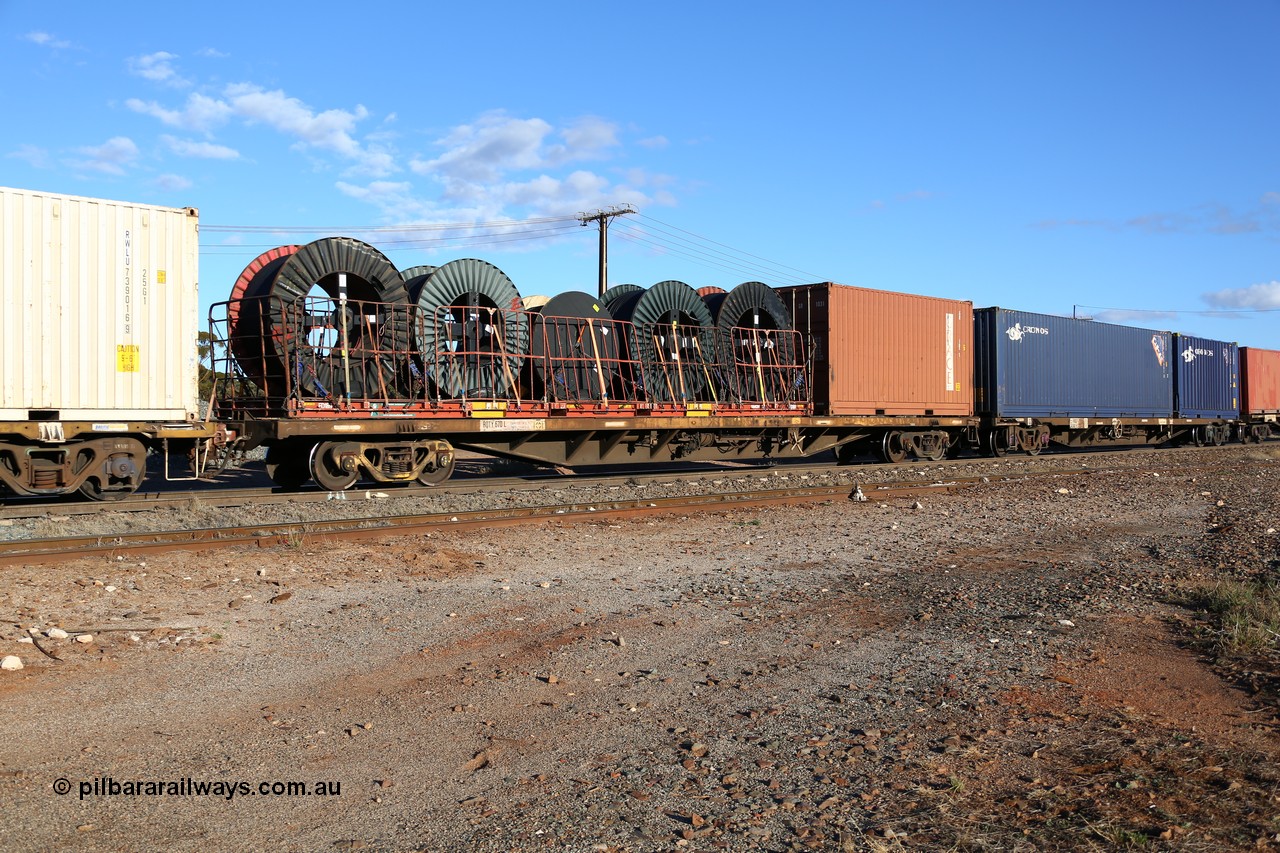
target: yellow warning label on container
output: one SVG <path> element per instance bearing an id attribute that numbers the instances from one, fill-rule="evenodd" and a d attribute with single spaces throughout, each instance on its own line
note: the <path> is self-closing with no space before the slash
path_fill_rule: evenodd
<path id="1" fill-rule="evenodd" d="M 157 284 L 165 284 L 167 278 L 165 270 L 157 270 L 155 274 L 155 280 Z"/>
<path id="2" fill-rule="evenodd" d="M 117 346 L 117 372 L 140 372 L 140 349 L 138 345 L 130 345 L 122 344 Z"/>

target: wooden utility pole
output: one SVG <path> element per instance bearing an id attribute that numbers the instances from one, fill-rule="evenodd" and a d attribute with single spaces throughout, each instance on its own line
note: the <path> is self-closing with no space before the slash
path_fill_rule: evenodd
<path id="1" fill-rule="evenodd" d="M 609 221 L 618 216 L 632 214 L 636 212 L 630 205 L 618 205 L 605 210 L 598 210 L 590 214 L 585 213 L 579 214 L 580 225 L 586 226 L 593 222 L 597 222 L 599 227 L 598 276 L 598 294 L 601 298 L 608 286 L 607 269 L 607 232 Z"/>

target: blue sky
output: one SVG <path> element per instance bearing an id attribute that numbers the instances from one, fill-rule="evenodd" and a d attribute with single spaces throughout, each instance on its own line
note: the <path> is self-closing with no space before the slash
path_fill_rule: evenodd
<path id="1" fill-rule="evenodd" d="M 610 280 L 648 285 L 667 278 L 726 288 L 753 278 L 780 285 L 826 280 L 1059 314 L 1085 313 L 1104 319 L 1280 349 L 1280 67 L 1275 58 L 1280 2 L 836 3 L 454 4 L 35 3 L 0 0 L 0 185 L 201 209 L 202 303 L 223 299 L 244 265 L 271 246 L 345 232 L 378 246 L 401 268 L 477 256 L 502 267 L 525 295 L 596 289 L 596 237 L 575 215 L 628 202 L 640 213 L 615 220 L 610 239 Z"/>

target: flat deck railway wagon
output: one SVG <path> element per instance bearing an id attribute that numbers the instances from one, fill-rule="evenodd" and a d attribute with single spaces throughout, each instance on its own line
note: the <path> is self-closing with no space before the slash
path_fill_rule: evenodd
<path id="1" fill-rule="evenodd" d="M 991 307 L 975 311 L 976 410 L 981 419 L 981 446 L 995 456 L 1014 450 L 1036 453 L 1051 443 L 1071 447 L 1187 442 L 1221 444 L 1230 438 L 1238 418 L 1237 345 L 1154 330 Z"/>
<path id="2" fill-rule="evenodd" d="M 475 258 L 399 271 L 377 249 L 350 238 L 331 237 L 303 246 L 278 246 L 251 262 L 212 318 L 223 380 L 213 405 L 239 450 L 267 446 L 267 470 L 280 485 L 294 488 L 311 479 L 329 490 L 347 489 L 362 477 L 379 483 L 442 482 L 452 470 L 455 448 L 561 465 L 806 456 L 839 447 L 875 448 L 888 460 L 941 457 L 973 432 L 971 385 L 971 304 L 822 284 L 779 291 L 757 282 L 699 293 L 680 281 L 612 287 L 599 300 L 582 292 L 524 299 L 501 270 Z M 903 312 L 902 322 L 844 326 L 850 308 Z M 811 343 L 823 353 L 816 387 L 806 353 Z M 876 370 L 887 354 L 895 369 Z"/>
<path id="3" fill-rule="evenodd" d="M 206 445 L 219 429 L 200 419 L 197 401 L 197 289 L 198 217 L 196 209 L 159 207 L 0 187 L 0 489 L 23 495 L 57 495 L 77 491 L 97 499 L 120 498 L 134 491 L 144 479 L 149 451 L 164 454 L 167 475 L 169 453 L 185 457 Z"/>

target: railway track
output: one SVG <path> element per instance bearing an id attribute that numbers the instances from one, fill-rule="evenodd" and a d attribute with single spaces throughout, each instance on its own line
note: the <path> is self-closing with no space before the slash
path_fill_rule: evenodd
<path id="1" fill-rule="evenodd" d="M 990 478 L 971 478 L 935 483 L 897 483 L 849 487 L 845 485 L 773 489 L 587 503 L 579 503 L 484 510 L 328 520 L 314 520 L 219 528 L 124 534 L 116 536 L 82 536 L 0 541 L 0 565 L 47 563 L 72 557 L 141 555 L 176 550 L 194 550 L 243 546 L 271 547 L 397 536 L 525 524 L 554 520 L 565 521 L 673 513 L 698 509 L 724 509 L 849 499 L 883 500 L 950 491 Z"/>
<path id="2" fill-rule="evenodd" d="M 701 482 L 710 477 L 738 476 L 780 471 L 793 475 L 848 474 L 971 466 L 986 461 L 985 456 L 934 461 L 887 464 L 874 463 L 840 466 L 831 461 L 764 464 L 733 463 L 713 468 L 684 465 L 614 473 L 583 473 L 535 472 L 516 476 L 475 473 L 432 487 L 414 485 L 385 488 L 376 483 L 337 494 L 309 486 L 300 491 L 283 491 L 274 486 L 234 487 L 211 487 L 169 492 L 141 491 L 124 500 L 108 502 L 61 499 L 53 501 L 7 496 L 0 503 L 0 520 L 82 516 L 110 513 L 148 512 L 160 508 L 180 508 L 197 505 L 206 507 L 229 508 L 257 505 L 327 503 L 336 500 L 359 501 L 372 496 L 401 499 L 475 493 L 478 489 L 515 491 L 540 489 L 556 485 L 573 488 L 599 486 L 603 487 L 640 482 Z M 1071 456 L 1092 460 L 1126 460 L 1142 463 L 1141 450 L 1092 451 L 1086 454 L 1052 453 L 1037 457 L 1015 457 L 1024 460 L 1056 460 Z M 1230 448 L 1186 448 L 1193 451 L 1231 452 Z M 1179 450 L 1159 450 L 1162 459 Z"/>
<path id="3" fill-rule="evenodd" d="M 197 550 L 244 546 L 271 547 L 310 545 L 343 540 L 380 538 L 553 521 L 569 521 L 676 513 L 692 510 L 745 508 L 819 501 L 846 500 L 878 502 L 951 491 L 980 484 L 1010 482 L 1030 479 L 1086 476 L 1101 473 L 1098 469 L 1089 468 L 958 478 L 935 482 L 896 482 L 787 487 L 650 498 L 528 506 L 467 511 L 301 521 L 113 535 L 79 536 L 0 541 L 0 565 L 48 563 L 81 556 L 122 557 L 178 550 Z"/>
<path id="4" fill-rule="evenodd" d="M 1003 483 L 1033 479 L 1070 478 L 1152 468 L 1152 458 L 1140 459 L 1132 453 L 1119 455 L 1128 464 L 1011 472 L 994 470 L 972 476 L 948 478 L 944 469 L 974 463 L 973 459 L 942 463 L 921 463 L 921 467 L 944 470 L 932 481 L 872 482 L 865 478 L 832 484 L 806 484 L 797 478 L 816 472 L 864 473 L 876 469 L 903 471 L 913 466 L 861 466 L 854 468 L 791 465 L 778 469 L 742 467 L 674 474 L 666 471 L 587 477 L 556 476 L 478 479 L 420 491 L 433 497 L 451 492 L 474 492 L 481 483 L 486 490 L 554 490 L 558 493 L 588 486 L 672 485 L 726 478 L 758 477 L 762 471 L 785 474 L 789 485 L 779 488 L 776 481 L 765 486 L 734 490 L 714 489 L 695 494 L 498 507 L 466 511 L 394 512 L 394 504 L 385 504 L 389 513 L 336 518 L 278 521 L 226 526 L 40 538 L 17 538 L 0 541 L 0 565 L 49 563 L 75 556 L 117 556 L 241 546 L 272 547 L 404 535 L 555 520 L 565 521 L 647 514 L 855 499 L 858 492 L 869 501 L 885 501 L 922 494 L 944 492 L 980 483 Z M 265 498 L 288 502 L 329 500 L 334 496 L 323 493 L 288 494 L 243 490 L 241 505 L 255 505 Z M 1166 450 L 1158 458 L 1160 471 L 1187 473 L 1215 466 L 1166 464 L 1178 460 Z M 358 490 L 351 498 L 356 505 L 366 505 Z M 1087 460 L 1101 463 L 1103 454 L 1090 454 Z M 103 504 L 84 504 L 98 512 Z"/>

